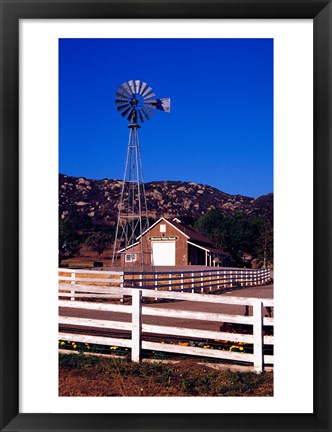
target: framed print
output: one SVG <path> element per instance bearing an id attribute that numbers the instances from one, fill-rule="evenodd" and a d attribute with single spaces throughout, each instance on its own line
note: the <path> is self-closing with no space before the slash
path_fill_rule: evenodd
<path id="1" fill-rule="evenodd" d="M 261 430 L 331 430 L 329 410 L 331 361 L 330 237 L 331 97 L 331 1 L 249 1 L 245 5 L 240 1 L 156 1 L 152 3 L 140 1 L 45 1 L 41 2 L 1 0 L 1 316 L 1 431 L 55 430 L 110 431 Z M 227 52 L 238 49 L 240 41 L 266 41 L 268 52 L 273 54 L 273 65 L 270 69 L 272 86 L 274 162 L 275 290 L 276 316 L 274 390 L 271 397 L 110 397 L 78 397 L 58 394 L 58 356 L 54 347 L 58 339 L 58 184 L 60 140 L 63 136 L 63 101 L 68 96 L 66 116 L 72 122 L 85 116 L 63 90 L 64 85 L 72 90 L 86 70 L 79 72 L 79 53 L 94 85 L 76 97 L 83 102 L 102 87 L 93 71 L 112 66 L 97 53 L 116 52 L 116 63 L 129 56 L 128 45 L 137 53 L 154 49 L 160 53 L 172 52 L 179 59 L 187 53 L 187 62 L 202 72 L 181 73 L 180 64 L 174 66 L 172 85 L 178 85 L 174 105 L 180 109 L 182 93 L 194 101 L 202 94 L 206 95 L 206 107 L 195 111 L 208 120 L 215 92 L 209 81 L 209 75 L 218 83 L 218 69 L 223 67 L 214 57 L 221 53 L 230 61 Z M 169 111 L 171 94 L 161 94 L 162 99 L 149 99 L 146 84 L 136 81 L 137 98 L 128 100 L 127 80 L 131 79 L 130 71 L 124 70 L 124 85 L 117 81 L 119 114 L 132 113 L 134 103 L 143 111 L 130 119 L 132 126 L 159 103 L 159 111 Z M 183 235 L 175 218 L 172 233 L 165 222 L 148 237 L 162 265 L 165 247 L 174 247 L 174 261 Z M 94 159 L 100 169 L 106 158 L 92 144 L 82 149 L 83 134 L 70 138 L 78 144 L 69 156 L 71 163 L 80 158 Z M 168 152 L 166 143 L 157 165 L 151 154 L 149 161 L 160 173 L 166 164 L 180 167 L 185 155 L 175 148 Z M 153 57 L 145 72 L 159 68 L 160 82 L 167 82 L 160 59 Z M 253 64 L 253 70 L 244 71 L 238 66 L 238 80 L 257 79 L 258 71 Z M 190 247 L 204 250 L 204 260 L 212 260 L 212 251 L 190 241 Z M 134 246 L 124 259 L 127 264 L 138 259 L 139 253 Z M 179 133 L 195 127 L 195 120 L 183 119 L 183 129 L 177 126 Z M 255 158 L 263 161 L 268 149 L 263 144 Z M 247 58 L 254 58 L 250 43 L 242 46 Z M 104 124 L 96 113 L 94 121 L 102 128 Z M 111 92 L 104 108 L 114 103 Z M 65 84 L 64 70 L 73 72 Z M 104 75 L 105 94 L 111 89 Z M 221 52 L 220 41 L 231 44 Z M 261 183 L 259 169 L 255 169 L 257 184 Z M 251 103 L 248 99 L 246 115 L 249 120 Z M 266 125 L 257 123 L 255 133 Z M 263 105 L 261 94 L 256 94 L 257 101 Z M 199 167 L 193 153 L 191 160 Z M 89 218 L 95 217 L 92 207 Z"/>

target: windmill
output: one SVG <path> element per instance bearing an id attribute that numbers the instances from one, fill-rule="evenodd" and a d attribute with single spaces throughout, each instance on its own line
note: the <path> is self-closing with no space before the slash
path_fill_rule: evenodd
<path id="1" fill-rule="evenodd" d="M 158 99 L 150 86 L 146 83 L 139 80 L 130 80 L 123 84 L 117 89 L 115 103 L 120 114 L 129 121 L 129 135 L 123 182 L 121 191 L 115 239 L 113 253 L 112 266 L 116 265 L 120 259 L 121 267 L 148 268 L 153 266 L 151 247 L 142 235 L 149 227 L 147 202 L 144 183 L 138 131 L 145 120 L 149 120 L 156 110 L 170 112 L 170 98 Z"/>

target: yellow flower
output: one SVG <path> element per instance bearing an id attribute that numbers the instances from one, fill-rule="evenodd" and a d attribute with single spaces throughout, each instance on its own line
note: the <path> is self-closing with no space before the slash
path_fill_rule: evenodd
<path id="1" fill-rule="evenodd" d="M 234 345 L 232 345 L 229 350 L 230 351 L 236 350 L 240 351 L 244 351 L 244 348 L 240 346 Z"/>
<path id="2" fill-rule="evenodd" d="M 65 343 L 66 342 L 62 341 L 61 340 L 60 345 L 65 345 Z"/>
<path id="3" fill-rule="evenodd" d="M 119 348 L 115 346 L 111 346 L 110 349 L 111 350 L 116 350 Z"/>

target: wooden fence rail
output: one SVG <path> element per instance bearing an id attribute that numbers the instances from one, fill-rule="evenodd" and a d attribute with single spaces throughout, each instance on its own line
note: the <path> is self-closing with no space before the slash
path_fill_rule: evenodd
<path id="1" fill-rule="evenodd" d="M 89 293 L 89 287 L 94 287 L 101 286 L 100 294 L 105 297 L 109 294 L 107 287 L 113 286 L 120 287 L 137 287 L 147 289 L 176 291 L 187 292 L 205 292 L 230 287 L 236 287 L 255 286 L 268 283 L 270 279 L 270 269 L 259 269 L 255 270 L 247 269 L 235 269 L 188 271 L 158 272 L 140 272 L 98 271 L 70 269 L 59 269 L 60 290 L 68 291 L 68 285 L 70 285 L 73 300 L 77 297 L 76 292 L 81 293 Z M 93 293 L 97 292 L 95 289 L 91 288 Z M 89 295 L 84 295 L 84 297 L 89 297 Z"/>
<path id="2" fill-rule="evenodd" d="M 218 296 L 207 294 L 186 293 L 165 291 L 155 291 L 150 289 L 109 287 L 107 289 L 108 295 L 120 295 L 132 296 L 132 305 L 110 304 L 85 301 L 74 302 L 67 300 L 59 300 L 59 307 L 73 312 L 78 309 L 131 314 L 130 322 L 85 318 L 79 318 L 67 311 L 67 316 L 59 316 L 59 326 L 63 328 L 70 325 L 83 329 L 90 328 L 125 331 L 129 332 L 129 339 L 119 337 L 97 336 L 59 331 L 60 340 L 69 340 L 78 342 L 117 346 L 131 348 L 131 357 L 133 361 L 140 361 L 142 350 L 149 350 L 230 360 L 241 362 L 252 363 L 256 372 L 264 370 L 264 364 L 273 364 L 273 355 L 264 355 L 264 344 L 273 345 L 274 341 L 273 336 L 265 336 L 263 330 L 263 325 L 273 326 L 274 319 L 270 317 L 263 317 L 263 307 L 273 308 L 274 302 L 270 299 L 259 299 L 240 297 Z M 253 312 L 251 316 L 246 316 L 226 313 L 198 312 L 168 308 L 148 307 L 143 305 L 142 297 L 164 299 L 250 306 Z M 253 345 L 253 353 L 247 353 L 233 352 L 216 349 L 206 349 L 195 346 L 185 346 L 148 341 L 147 334 L 164 335 L 171 337 L 197 338 L 247 343 Z M 200 330 L 189 326 L 195 320 L 234 323 L 251 325 L 253 329 L 252 334 L 236 332 Z M 188 327 L 163 326 L 142 323 L 144 316 L 151 316 L 173 318 L 179 318 L 188 320 Z M 64 297 L 62 292 L 60 287 L 59 297 Z"/>

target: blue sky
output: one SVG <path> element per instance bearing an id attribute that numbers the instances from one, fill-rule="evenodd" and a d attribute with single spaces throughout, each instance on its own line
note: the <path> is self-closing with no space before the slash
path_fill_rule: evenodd
<path id="1" fill-rule="evenodd" d="M 273 39 L 59 39 L 59 173 L 94 179 L 112 178 L 122 179 L 128 138 L 128 122 L 117 112 L 114 100 L 117 89 L 125 81 L 137 79 L 148 83 L 159 98 L 171 97 L 171 113 L 157 111 L 150 121 L 144 122 L 139 132 L 145 181 L 170 180 L 191 181 L 209 185 L 231 194 L 239 194 L 254 197 L 273 192 Z"/>

